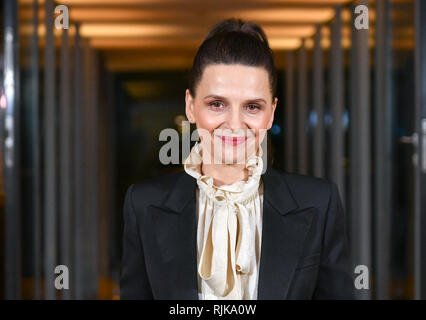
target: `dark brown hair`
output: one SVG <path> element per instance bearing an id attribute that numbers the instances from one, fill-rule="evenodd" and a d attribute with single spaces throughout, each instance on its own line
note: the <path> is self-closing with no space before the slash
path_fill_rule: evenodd
<path id="1" fill-rule="evenodd" d="M 248 66 L 260 66 L 265 68 L 269 75 L 270 84 L 272 96 L 275 97 L 277 77 L 276 72 L 273 54 L 265 34 L 261 27 L 252 22 L 245 22 L 240 19 L 231 18 L 223 21 L 215 25 L 207 35 L 204 41 L 198 50 L 194 60 L 192 69 L 189 78 L 189 90 L 191 95 L 195 98 L 196 89 L 205 67 L 211 64 L 240 64 Z"/>

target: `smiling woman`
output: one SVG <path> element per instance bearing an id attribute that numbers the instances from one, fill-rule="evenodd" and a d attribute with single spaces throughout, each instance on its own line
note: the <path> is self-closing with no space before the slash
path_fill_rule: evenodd
<path id="1" fill-rule="evenodd" d="M 186 114 L 190 122 L 196 125 L 200 139 L 192 148 L 189 155 L 183 162 L 184 171 L 170 174 L 133 184 L 127 191 L 124 207 L 123 268 L 120 282 L 122 299 L 347 299 L 353 295 L 342 204 L 336 184 L 324 179 L 280 171 L 267 165 L 263 157 L 267 155 L 262 144 L 267 132 L 272 126 L 277 105 L 276 88 L 276 73 L 273 55 L 263 30 L 254 23 L 231 19 L 217 24 L 209 33 L 195 56 L 188 89 L 185 94 Z"/>

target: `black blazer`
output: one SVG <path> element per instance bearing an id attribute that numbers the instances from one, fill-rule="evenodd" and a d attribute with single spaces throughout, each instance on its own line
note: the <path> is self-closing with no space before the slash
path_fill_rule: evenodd
<path id="1" fill-rule="evenodd" d="M 308 176 L 280 171 L 269 166 L 262 176 L 264 184 L 263 219 L 260 264 L 258 286 L 258 299 L 351 299 L 353 295 L 353 279 L 349 264 L 349 256 L 344 221 L 344 213 L 336 184 L 327 180 Z M 168 174 L 131 185 L 127 192 L 124 207 L 124 224 L 122 270 L 120 282 L 121 299 L 157 299 L 198 300 L 196 237 L 196 180 L 183 171 L 176 173 Z"/>

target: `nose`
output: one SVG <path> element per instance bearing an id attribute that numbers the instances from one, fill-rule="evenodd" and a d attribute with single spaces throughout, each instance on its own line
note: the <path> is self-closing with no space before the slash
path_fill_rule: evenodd
<path id="1" fill-rule="evenodd" d="M 228 118 L 227 120 L 228 124 L 228 128 L 232 130 L 234 133 L 240 131 L 246 127 L 245 124 L 243 116 L 240 111 L 239 108 L 232 108 L 232 111 L 228 113 Z"/>

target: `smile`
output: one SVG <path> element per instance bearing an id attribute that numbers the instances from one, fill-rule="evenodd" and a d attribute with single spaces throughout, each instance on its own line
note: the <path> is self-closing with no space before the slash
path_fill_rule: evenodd
<path id="1" fill-rule="evenodd" d="M 247 142 L 247 136 L 239 137 L 220 136 L 219 136 L 220 139 L 221 137 L 222 142 L 225 142 L 223 143 L 234 145 L 234 146 L 245 142 L 246 140 Z"/>

